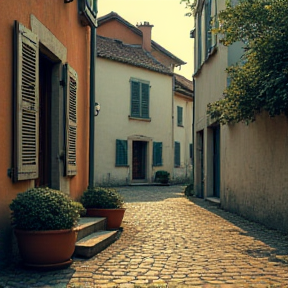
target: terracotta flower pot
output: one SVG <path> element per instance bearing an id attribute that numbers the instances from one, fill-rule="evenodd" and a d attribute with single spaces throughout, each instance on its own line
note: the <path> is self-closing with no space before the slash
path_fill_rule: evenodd
<path id="1" fill-rule="evenodd" d="M 125 208 L 105 209 L 91 208 L 87 208 L 87 210 L 86 215 L 92 217 L 106 217 L 107 219 L 107 228 L 110 229 L 119 229 L 121 225 L 124 215 L 126 209 Z"/>
<path id="2" fill-rule="evenodd" d="M 23 260 L 25 265 L 29 266 L 38 267 L 43 267 L 67 265 L 72 263 L 71 257 L 74 251 L 77 234 L 76 230 L 72 229 L 61 230 L 41 231 L 27 231 L 15 229 L 15 233 L 17 240 L 20 254 Z"/>

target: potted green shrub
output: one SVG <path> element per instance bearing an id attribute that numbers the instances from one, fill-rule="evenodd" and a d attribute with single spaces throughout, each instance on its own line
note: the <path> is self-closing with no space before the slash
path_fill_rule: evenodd
<path id="1" fill-rule="evenodd" d="M 162 184 L 168 184 L 170 177 L 170 173 L 166 171 L 162 170 L 160 170 L 155 173 L 155 182 L 160 182 Z"/>
<path id="2" fill-rule="evenodd" d="M 86 216 L 99 217 L 107 217 L 107 229 L 117 229 L 121 226 L 122 220 L 124 216 L 125 211 L 123 198 L 116 189 L 99 187 L 95 187 L 93 188 L 88 188 L 83 194 L 80 199 L 80 201 L 87 210 Z"/>
<path id="3" fill-rule="evenodd" d="M 19 193 L 9 206 L 12 212 L 12 223 L 17 240 L 20 254 L 26 266 L 36 267 L 60 267 L 70 265 L 72 262 L 71 257 L 74 251 L 77 233 L 75 228 L 80 217 L 80 212 L 84 209 L 81 203 L 76 202 L 60 191 L 47 188 L 32 188 L 22 193 Z"/>

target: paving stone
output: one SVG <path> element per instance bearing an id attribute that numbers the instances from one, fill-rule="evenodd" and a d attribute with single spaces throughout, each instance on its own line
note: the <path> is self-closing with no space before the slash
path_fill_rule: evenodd
<path id="1" fill-rule="evenodd" d="M 68 283 L 66 288 L 91 287 L 96 288 L 109 287 L 122 288 L 147 287 L 172 287 L 231 288 L 263 287 L 267 288 L 282 287 L 288 287 L 288 249 L 287 236 L 275 231 L 269 230 L 262 226 L 244 219 L 234 214 L 228 213 L 201 199 L 195 198 L 188 199 L 183 196 L 184 187 L 179 185 L 162 187 L 154 186 L 135 186 L 118 188 L 125 200 L 126 210 L 122 225 L 123 231 L 119 239 L 106 249 L 89 260 L 75 259 L 70 267 L 63 270 L 47 272 L 37 272 L 11 267 L 4 272 L 0 271 L 0 284 L 6 288 L 54 287 Z"/>

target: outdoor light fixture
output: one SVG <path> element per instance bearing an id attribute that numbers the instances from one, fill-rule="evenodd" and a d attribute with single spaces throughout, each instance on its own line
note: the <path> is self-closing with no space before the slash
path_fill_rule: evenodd
<path id="1" fill-rule="evenodd" d="M 101 108 L 99 103 L 95 102 L 95 116 L 98 116 L 100 112 L 100 110 Z"/>
<path id="2" fill-rule="evenodd" d="M 64 0 L 64 3 L 68 3 L 73 2 L 73 0 Z"/>
<path id="3" fill-rule="evenodd" d="M 97 25 L 97 19 L 96 21 L 97 15 L 97 0 L 78 0 L 78 10 L 81 24 L 84 26 L 88 26 L 87 25 L 96 27 Z"/>

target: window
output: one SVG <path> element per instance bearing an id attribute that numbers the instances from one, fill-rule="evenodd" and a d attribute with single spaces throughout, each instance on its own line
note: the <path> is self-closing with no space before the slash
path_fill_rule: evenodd
<path id="1" fill-rule="evenodd" d="M 77 129 L 77 91 L 78 85 L 77 74 L 75 70 L 71 68 L 67 63 L 65 66 L 66 74 L 65 72 L 66 78 L 66 125 L 67 129 L 66 134 L 66 175 L 69 176 L 76 175 L 77 171 L 76 162 L 76 151 Z"/>
<path id="2" fill-rule="evenodd" d="M 191 163 L 193 163 L 193 143 L 190 143 L 189 146 L 189 156 L 191 160 Z"/>
<path id="3" fill-rule="evenodd" d="M 122 140 L 116 139 L 116 166 L 126 166 L 128 165 L 127 154 L 127 140 Z"/>
<path id="4" fill-rule="evenodd" d="M 13 163 L 12 176 L 14 182 L 22 180 L 35 179 L 39 178 L 39 143 L 44 139 L 39 132 L 39 114 L 40 109 L 39 102 L 40 95 L 39 78 L 40 80 L 39 67 L 39 41 L 38 36 L 15 20 L 14 31 L 14 42 L 15 46 L 14 53 L 15 70 L 13 70 L 13 81 L 15 84 L 13 99 L 14 103 L 14 128 Z M 60 116 L 66 119 L 66 123 L 64 136 L 66 149 L 65 154 L 65 161 L 66 175 L 75 175 L 77 171 L 76 168 L 76 149 L 77 127 L 77 93 L 78 87 L 77 74 L 69 65 L 65 65 L 63 72 L 64 76 L 65 88 L 63 91 L 66 101 L 65 114 Z M 50 143 L 49 145 L 57 146 L 57 144 Z"/>
<path id="5" fill-rule="evenodd" d="M 131 117 L 149 119 L 149 92 L 150 88 L 149 86 L 149 82 L 145 81 L 141 81 L 136 79 L 132 79 L 130 80 L 131 84 Z"/>
<path id="6" fill-rule="evenodd" d="M 153 142 L 153 166 L 161 166 L 163 165 L 162 160 L 162 142 Z"/>
<path id="7" fill-rule="evenodd" d="M 183 126 L 183 107 L 177 106 L 177 125 L 179 126 Z"/>
<path id="8" fill-rule="evenodd" d="M 175 142 L 174 151 L 174 166 L 176 167 L 180 167 L 180 142 Z"/>

